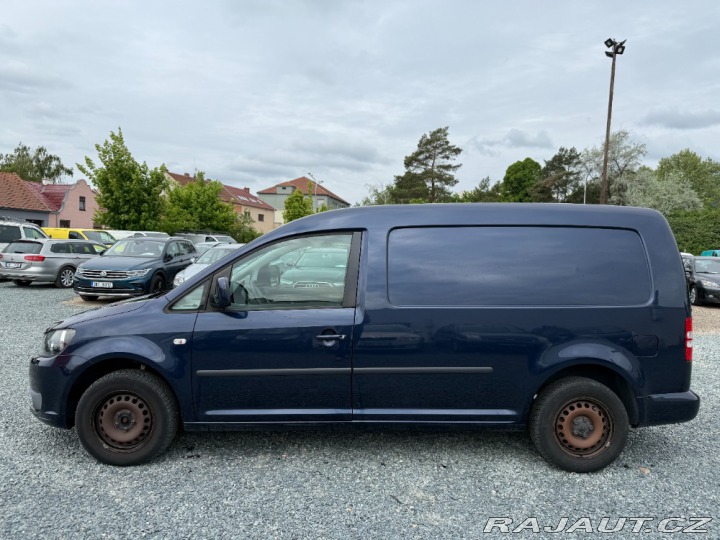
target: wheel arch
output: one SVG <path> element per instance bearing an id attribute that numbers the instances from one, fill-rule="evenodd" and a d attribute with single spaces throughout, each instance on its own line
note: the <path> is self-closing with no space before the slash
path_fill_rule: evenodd
<path id="1" fill-rule="evenodd" d="M 631 425 L 638 425 L 640 413 L 634 390 L 629 380 L 610 366 L 588 359 L 586 361 L 562 368 L 548 377 L 535 391 L 533 399 L 533 404 L 539 394 L 551 384 L 558 380 L 572 376 L 588 378 L 605 385 L 619 397 L 625 407 Z"/>
<path id="2" fill-rule="evenodd" d="M 176 408 L 180 417 L 180 425 L 182 425 L 183 417 L 183 411 L 176 390 L 164 374 L 151 365 L 135 359 L 124 357 L 116 357 L 103 360 L 90 366 L 79 375 L 73 384 L 68 394 L 66 415 L 68 423 L 68 427 L 73 427 L 75 423 L 75 415 L 80 398 L 87 389 L 98 379 L 113 372 L 126 369 L 133 369 L 145 371 L 159 378 L 169 389 L 175 402 Z"/>

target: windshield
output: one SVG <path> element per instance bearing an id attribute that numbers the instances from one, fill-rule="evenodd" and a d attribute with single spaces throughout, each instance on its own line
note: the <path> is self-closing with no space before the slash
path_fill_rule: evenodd
<path id="1" fill-rule="evenodd" d="M 216 247 L 208 250 L 202 256 L 197 259 L 196 264 L 204 264 L 208 265 L 213 263 L 219 260 L 224 257 L 228 254 L 236 250 L 232 248 L 222 247 Z"/>
<path id="2" fill-rule="evenodd" d="M 235 243 L 235 241 L 231 236 L 223 235 L 215 235 L 215 237 L 219 242 L 228 243 Z"/>
<path id="3" fill-rule="evenodd" d="M 83 230 L 83 234 L 89 239 L 103 243 L 114 243 L 116 240 L 112 235 L 104 231 Z"/>
<path id="4" fill-rule="evenodd" d="M 139 257 L 146 257 L 153 258 L 160 257 L 166 242 L 161 240 L 145 237 L 139 238 L 125 239 L 117 242 L 105 252 L 104 256 Z"/>
<path id="5" fill-rule="evenodd" d="M 720 260 L 708 260 L 696 259 L 695 264 L 695 271 L 700 273 L 720 274 Z"/>

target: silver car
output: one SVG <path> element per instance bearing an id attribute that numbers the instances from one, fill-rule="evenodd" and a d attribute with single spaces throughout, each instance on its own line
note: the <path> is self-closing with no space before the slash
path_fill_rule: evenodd
<path id="1" fill-rule="evenodd" d="M 245 245 L 244 243 L 231 243 L 233 244 L 224 243 L 211 248 L 206 251 L 192 264 L 177 274 L 173 282 L 173 286 L 176 287 L 203 269 L 234 251 Z"/>
<path id="2" fill-rule="evenodd" d="M 11 279 L 17 286 L 26 286 L 32 283 L 49 282 L 60 288 L 68 288 L 73 286 L 73 276 L 78 265 L 87 260 L 97 256 L 106 250 L 106 246 L 97 242 L 80 240 L 40 239 L 33 240 L 17 240 L 10 243 L 0 254 L 0 278 Z"/>

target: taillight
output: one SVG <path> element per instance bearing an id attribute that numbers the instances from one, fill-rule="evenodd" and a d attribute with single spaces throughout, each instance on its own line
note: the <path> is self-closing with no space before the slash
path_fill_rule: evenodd
<path id="1" fill-rule="evenodd" d="M 25 257 L 24 255 L 24 260 L 32 262 L 43 262 L 45 259 L 45 257 L 41 255 L 26 255 Z"/>
<path id="2" fill-rule="evenodd" d="M 687 317 L 685 323 L 685 357 L 686 361 L 691 362 L 693 353 L 693 340 L 692 321 L 692 317 Z"/>

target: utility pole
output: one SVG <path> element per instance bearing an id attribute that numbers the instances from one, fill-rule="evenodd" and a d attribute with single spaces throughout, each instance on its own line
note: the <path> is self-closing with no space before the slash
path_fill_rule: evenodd
<path id="1" fill-rule="evenodd" d="M 602 175 L 600 187 L 600 204 L 607 204 L 608 200 L 609 183 L 607 176 L 607 169 L 610 138 L 612 109 L 616 61 L 617 56 L 624 53 L 626 39 L 619 43 L 609 37 L 604 43 L 612 51 L 606 51 L 605 54 L 612 59 L 609 99 L 607 121 L 605 146 Z"/>

